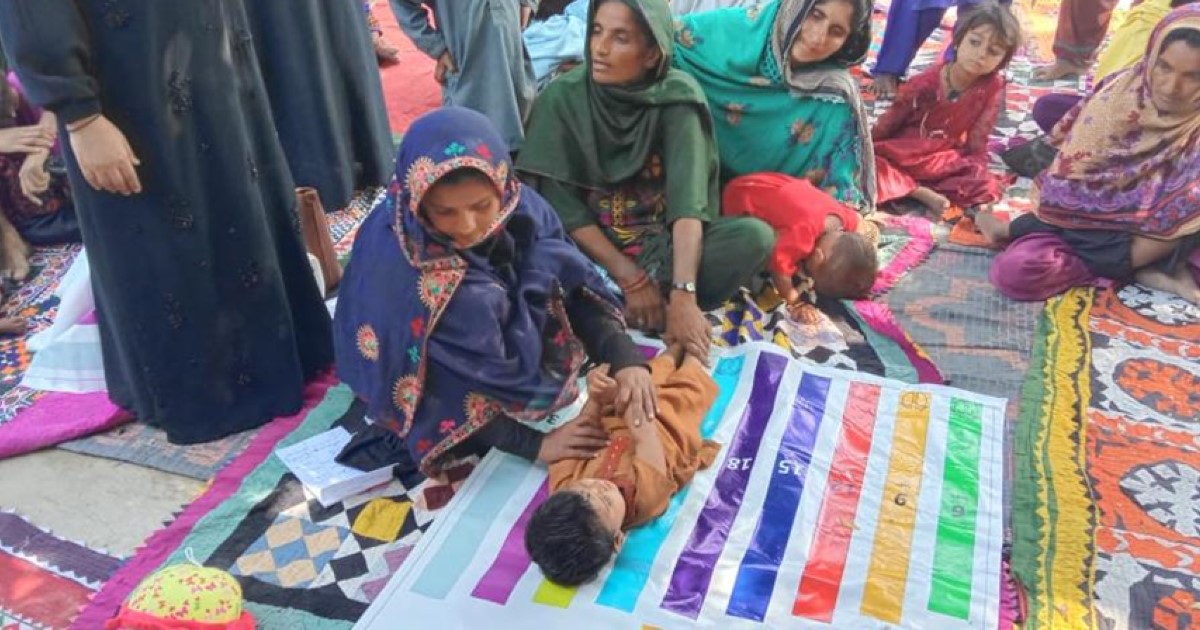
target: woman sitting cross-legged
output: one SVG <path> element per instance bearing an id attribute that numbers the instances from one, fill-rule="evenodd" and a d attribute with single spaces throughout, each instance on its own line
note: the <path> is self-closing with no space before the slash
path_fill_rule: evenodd
<path id="1" fill-rule="evenodd" d="M 1135 280 L 1200 304 L 1196 275 L 1196 236 L 1200 231 L 1200 6 L 1192 5 L 1174 10 L 1155 30 L 1143 61 L 1105 81 L 1057 126 L 1052 141 L 1060 146 L 1057 159 L 1036 181 L 1037 214 L 1020 216 L 1009 224 L 984 211 L 976 221 L 986 236 L 997 242 L 1013 240 L 992 265 L 991 280 L 1005 294 L 1016 299 L 1042 300 L 1074 286 L 1092 283 L 1099 277 L 1120 282 Z"/>
<path id="2" fill-rule="evenodd" d="M 673 18 L 665 0 L 593 0 L 589 10 L 589 30 L 585 64 L 553 81 L 535 102 L 518 168 L 531 179 L 554 207 L 577 244 L 612 275 L 624 290 L 630 324 L 646 331 L 665 331 L 665 340 L 682 342 L 687 353 L 707 361 L 711 330 L 700 310 L 716 308 L 761 270 L 775 242 L 770 226 L 753 218 L 720 218 L 717 150 L 704 94 L 691 76 L 671 68 Z"/>
<path id="3" fill-rule="evenodd" d="M 436 474 L 449 456 L 475 455 L 494 447 L 525 457 L 549 462 L 568 457 L 589 457 L 606 445 L 607 435 L 599 425 L 573 422 L 547 436 L 524 424 L 545 420 L 578 400 L 576 382 L 586 357 L 608 364 L 619 388 L 618 407 L 632 425 L 650 421 L 655 415 L 654 387 L 640 352 L 626 334 L 620 315 L 620 305 L 590 261 L 569 241 L 552 209 L 539 195 L 515 179 L 507 146 L 484 115 L 461 108 L 442 108 L 422 117 L 411 126 L 400 148 L 395 179 L 387 196 L 362 225 L 341 289 L 334 326 L 338 375 L 367 403 L 370 418 L 403 438 L 402 464 L 418 465 L 424 474 Z"/>

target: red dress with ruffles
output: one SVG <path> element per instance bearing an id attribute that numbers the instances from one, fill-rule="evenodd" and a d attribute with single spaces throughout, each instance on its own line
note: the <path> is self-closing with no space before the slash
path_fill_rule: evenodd
<path id="1" fill-rule="evenodd" d="M 894 102 L 873 128 L 872 135 L 876 158 L 878 203 L 882 203 L 909 196 L 918 186 L 925 186 L 947 197 L 955 206 L 966 207 L 998 201 L 1001 195 L 1000 181 L 989 169 L 988 140 L 998 120 L 1006 82 L 999 72 L 979 79 L 953 101 L 949 100 L 942 87 L 941 75 L 944 64 L 937 64 L 901 86 Z"/>

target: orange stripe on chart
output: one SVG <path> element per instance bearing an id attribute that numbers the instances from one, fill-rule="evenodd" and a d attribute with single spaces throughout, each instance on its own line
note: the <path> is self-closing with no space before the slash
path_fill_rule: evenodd
<path id="1" fill-rule="evenodd" d="M 922 472 L 930 414 L 930 394 L 910 391 L 901 394 L 892 445 L 892 454 L 886 479 L 861 608 L 863 614 L 894 624 L 900 624 L 902 614 Z"/>
<path id="2" fill-rule="evenodd" d="M 810 546 L 808 559 L 793 608 L 793 615 L 830 623 L 836 606 L 853 532 L 866 466 L 870 452 L 880 392 L 880 386 L 853 382 L 846 398 L 842 432 L 830 469 L 828 484 L 818 515 L 816 532 Z"/>

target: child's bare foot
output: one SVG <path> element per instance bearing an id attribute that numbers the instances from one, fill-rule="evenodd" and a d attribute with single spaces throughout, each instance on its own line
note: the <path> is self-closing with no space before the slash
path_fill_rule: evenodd
<path id="1" fill-rule="evenodd" d="M 898 87 L 898 77 L 886 74 L 878 74 L 873 77 L 872 83 L 867 89 L 878 98 L 883 99 L 892 98 L 895 94 Z"/>
<path id="2" fill-rule="evenodd" d="M 951 204 L 947 198 L 934 190 L 921 186 L 911 192 L 909 196 L 919 202 L 933 212 L 935 217 L 940 220 L 942 214 Z"/>
<path id="3" fill-rule="evenodd" d="M 976 226 L 984 237 L 992 244 L 1001 244 L 1007 242 L 1010 238 L 1009 222 L 1001 219 L 995 215 L 991 208 L 979 210 L 974 219 Z"/>
<path id="4" fill-rule="evenodd" d="M 8 317 L 4 318 L 0 318 L 0 335 L 20 335 L 25 333 L 27 329 L 27 319 L 19 317 Z"/>
<path id="5" fill-rule="evenodd" d="M 1086 72 L 1087 68 L 1065 60 L 1056 60 L 1054 64 L 1037 68 L 1033 74 L 1033 79 L 1037 81 L 1052 81 L 1066 78 L 1074 76 L 1077 77 Z"/>

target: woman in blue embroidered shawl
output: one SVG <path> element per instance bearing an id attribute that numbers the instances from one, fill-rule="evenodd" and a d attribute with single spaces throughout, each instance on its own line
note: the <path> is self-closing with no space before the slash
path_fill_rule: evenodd
<path id="1" fill-rule="evenodd" d="M 542 461 L 589 456 L 606 444 L 607 434 L 597 426 L 572 423 L 545 436 L 525 424 L 541 421 L 577 402 L 576 382 L 586 354 L 611 366 L 629 422 L 649 421 L 654 415 L 654 389 L 643 357 L 627 335 L 620 314 L 621 306 L 586 257 L 568 240 L 551 206 L 515 178 L 507 147 L 485 116 L 463 108 L 443 108 L 419 118 L 408 131 L 397 158 L 396 176 L 387 195 L 362 226 L 342 285 L 335 325 L 335 344 L 339 376 L 367 403 L 371 419 L 402 436 L 408 454 L 426 474 L 437 474 L 448 455 L 480 453 L 492 447 Z"/>
<path id="2" fill-rule="evenodd" d="M 873 211 L 875 203 L 874 158 L 866 114 L 856 81 L 848 69 L 863 62 L 870 42 L 871 3 L 867 0 L 778 0 L 762 6 L 730 8 L 684 16 L 676 32 L 675 66 L 693 75 L 704 90 L 714 117 L 723 179 L 760 172 L 778 172 L 807 179 L 865 215 Z"/>

